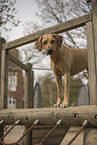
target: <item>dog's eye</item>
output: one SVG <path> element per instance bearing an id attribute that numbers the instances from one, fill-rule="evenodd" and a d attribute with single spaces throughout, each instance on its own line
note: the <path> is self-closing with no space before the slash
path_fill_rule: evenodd
<path id="1" fill-rule="evenodd" d="M 46 45 L 47 45 L 47 41 L 44 41 L 43 44 Z"/>
<path id="2" fill-rule="evenodd" d="M 54 44 L 55 42 L 55 40 L 51 40 L 51 44 Z"/>

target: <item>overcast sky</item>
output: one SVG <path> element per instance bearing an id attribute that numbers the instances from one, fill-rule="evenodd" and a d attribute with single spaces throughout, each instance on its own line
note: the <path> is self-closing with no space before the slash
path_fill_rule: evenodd
<path id="1" fill-rule="evenodd" d="M 9 32 L 1 32 L 1 36 L 5 38 L 6 40 L 11 41 L 19 38 L 24 36 L 24 28 L 23 24 L 25 24 L 27 22 L 31 22 L 31 21 L 39 23 L 42 23 L 40 22 L 38 17 L 36 17 L 35 13 L 39 10 L 37 6 L 37 0 L 16 0 L 16 2 L 15 7 L 18 14 L 17 13 L 19 20 L 22 22 L 18 25 L 20 26 L 14 27 L 11 28 L 13 29 Z M 40 64 L 36 65 L 36 67 L 42 67 L 40 66 L 47 68 L 51 68 L 50 65 L 49 56 L 45 56 L 45 57 Z M 40 74 L 45 72 L 42 71 L 34 71 L 40 75 Z M 7 37 L 8 35 L 8 39 Z"/>
<path id="2" fill-rule="evenodd" d="M 18 25 L 20 26 L 14 27 L 11 28 L 13 29 L 9 32 L 2 32 L 1 35 L 3 37 L 8 41 L 11 41 L 19 38 L 24 36 L 24 27 L 23 25 L 27 22 L 31 22 L 31 21 L 40 23 L 42 22 L 40 22 L 38 16 L 37 18 L 35 14 L 38 10 L 37 4 L 36 0 L 16 0 L 16 2 L 15 7 L 18 14 L 17 13 L 19 20 L 22 22 Z M 35 65 L 34 66 L 34 67 L 38 67 L 39 69 L 39 67 L 46 68 L 51 68 L 50 65 L 49 57 L 45 56 L 46 58 L 43 59 L 42 62 Z M 48 71 L 43 71 L 35 70 L 34 77 L 35 75 L 35 80 L 37 80 L 38 76 L 42 75 L 40 74 L 45 74 L 45 72 L 47 73 Z M 9 25 L 8 23 L 7 26 Z"/>
<path id="3" fill-rule="evenodd" d="M 13 29 L 9 32 L 4 33 L 4 31 L 1 36 L 5 38 L 6 40 L 8 35 L 10 41 L 21 37 L 24 36 L 23 30 L 24 32 L 24 26 L 22 25 L 26 23 L 24 22 L 28 22 L 32 21 L 37 22 L 37 21 L 39 22 L 37 17 L 35 15 L 36 11 L 38 11 L 38 9 L 37 5 L 36 0 L 16 0 L 16 2 L 15 7 L 18 14 L 17 15 L 19 19 L 21 22 L 19 25 L 20 26 L 14 27 L 11 28 Z M 7 25 L 9 25 L 8 23 Z"/>

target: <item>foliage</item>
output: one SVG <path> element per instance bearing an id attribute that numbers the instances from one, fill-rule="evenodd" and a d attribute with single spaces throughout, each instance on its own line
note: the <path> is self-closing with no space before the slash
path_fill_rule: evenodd
<path id="1" fill-rule="evenodd" d="M 16 4 L 16 0 L 1 0 L 0 3 L 0 25 L 1 25 L 3 30 L 6 31 L 10 31 L 11 29 L 12 28 L 7 28 L 6 25 L 8 23 L 10 23 L 14 26 L 18 26 L 20 22 L 17 17 L 17 13 L 15 8 L 14 7 L 15 2 Z"/>

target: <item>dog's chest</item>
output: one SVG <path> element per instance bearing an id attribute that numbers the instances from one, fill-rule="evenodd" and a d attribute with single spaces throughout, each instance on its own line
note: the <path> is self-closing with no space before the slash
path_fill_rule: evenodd
<path id="1" fill-rule="evenodd" d="M 59 75 L 64 75 L 65 70 L 63 66 L 59 63 L 55 64 L 56 63 L 52 62 L 51 63 L 52 70 L 56 73 L 61 74 Z"/>
<path id="2" fill-rule="evenodd" d="M 58 73 L 59 74 L 63 75 L 67 72 L 70 71 L 70 61 L 68 61 L 67 57 L 65 57 L 61 52 L 61 54 L 60 56 L 60 52 L 59 54 L 56 55 L 58 56 L 54 55 L 53 57 L 50 57 L 51 65 L 53 71 Z"/>

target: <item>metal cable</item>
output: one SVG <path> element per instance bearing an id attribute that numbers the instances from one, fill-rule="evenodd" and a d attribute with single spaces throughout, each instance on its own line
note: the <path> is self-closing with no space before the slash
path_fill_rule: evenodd
<path id="1" fill-rule="evenodd" d="M 18 143 L 22 140 L 29 131 L 40 121 L 38 120 L 36 120 L 33 124 L 23 135 L 17 142 Z"/>
<path id="2" fill-rule="evenodd" d="M 1 140 L 0 138 L 0 143 L 2 143 L 4 145 L 21 145 L 20 141 L 24 138 L 27 133 L 38 123 L 38 120 L 36 120 L 30 128 L 24 133 L 22 137 L 20 137 L 20 138 L 17 142 L 11 143 L 6 143 L 2 141 Z M 16 123 L 16 122 L 15 121 L 15 123 Z M 14 126 L 14 125 L 13 124 L 13 126 Z M 7 132 L 7 134 L 8 134 L 8 133 Z M 3 139 L 3 138 L 2 137 L 2 139 Z"/>
<path id="3" fill-rule="evenodd" d="M 44 137 L 40 143 L 39 143 L 35 145 L 42 145 L 42 144 L 48 137 L 56 128 L 56 127 L 60 125 L 61 121 L 62 120 L 59 120 L 49 133 Z"/>
<path id="4" fill-rule="evenodd" d="M 70 145 L 76 138 L 81 132 L 87 124 L 88 122 L 89 121 L 85 120 L 82 125 L 82 126 L 78 132 L 76 134 L 70 141 L 67 145 Z"/>
<path id="5" fill-rule="evenodd" d="M 13 128 L 20 122 L 18 119 L 7 132 L 0 138 L 1 141 Z"/>

